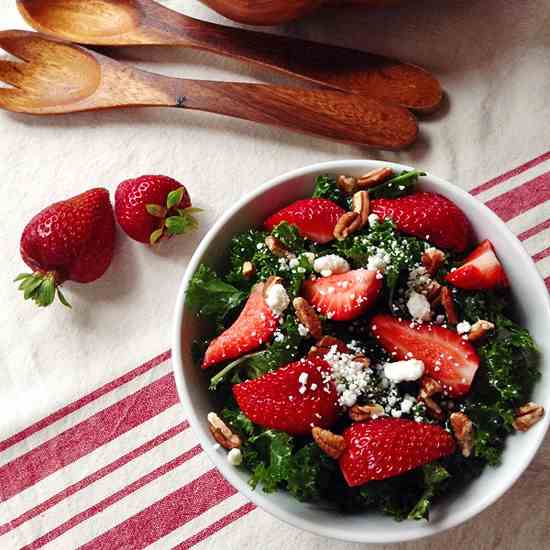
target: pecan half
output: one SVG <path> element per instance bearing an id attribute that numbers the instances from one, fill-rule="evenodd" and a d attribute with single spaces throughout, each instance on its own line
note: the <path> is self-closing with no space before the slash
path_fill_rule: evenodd
<path id="1" fill-rule="evenodd" d="M 345 449 L 346 445 L 344 437 L 333 433 L 327 430 L 317 427 L 313 427 L 312 432 L 312 437 L 321 450 L 330 457 L 336 460 L 341 456 Z"/>
<path id="2" fill-rule="evenodd" d="M 265 243 L 268 248 L 275 256 L 280 257 L 287 257 L 291 254 L 289 250 L 282 244 L 280 240 L 271 235 L 266 237 Z"/>
<path id="3" fill-rule="evenodd" d="M 242 269 L 242 273 L 243 277 L 247 279 L 251 279 L 255 274 L 256 270 L 254 265 L 253 263 L 249 261 L 245 261 L 243 264 Z"/>
<path id="4" fill-rule="evenodd" d="M 457 324 L 459 320 L 456 311 L 452 294 L 451 290 L 447 287 L 442 287 L 440 295 L 441 297 L 441 302 L 446 314 L 448 322 L 451 324 Z"/>
<path id="5" fill-rule="evenodd" d="M 445 416 L 444 412 L 440 406 L 439 406 L 435 400 L 430 397 L 426 397 L 421 400 L 427 408 L 429 415 L 438 420 L 442 420 Z"/>
<path id="6" fill-rule="evenodd" d="M 337 350 L 342 353 L 350 352 L 346 344 L 341 340 L 337 338 L 327 335 L 322 337 L 310 351 L 320 351 L 324 353 L 328 352 L 333 346 L 336 346 Z"/>
<path id="7" fill-rule="evenodd" d="M 210 431 L 217 442 L 223 447 L 227 449 L 239 448 L 242 443 L 240 437 L 232 432 L 231 430 L 219 416 L 215 412 L 210 412 L 207 417 Z"/>
<path id="8" fill-rule="evenodd" d="M 344 175 L 340 175 L 337 180 L 337 185 L 339 189 L 345 193 L 352 195 L 356 191 L 357 183 L 357 178 L 350 176 Z"/>
<path id="9" fill-rule="evenodd" d="M 352 420 L 356 422 L 360 422 L 386 415 L 385 414 L 385 410 L 381 405 L 377 404 L 369 404 L 367 405 L 355 405 L 350 408 L 348 412 L 349 416 Z"/>
<path id="10" fill-rule="evenodd" d="M 494 324 L 488 321 L 484 320 L 479 320 L 473 324 L 468 335 L 468 339 L 471 341 L 476 341 L 481 339 L 486 336 L 488 332 L 489 332 L 495 328 Z"/>
<path id="11" fill-rule="evenodd" d="M 453 432 L 463 456 L 467 458 L 471 455 L 474 443 L 474 429 L 472 421 L 462 412 L 458 412 L 450 414 L 450 422 Z"/>
<path id="12" fill-rule="evenodd" d="M 353 359 L 353 362 L 361 364 L 363 369 L 366 369 L 370 367 L 370 360 L 365 356 L 361 354 L 358 354 L 360 355 L 356 355 Z"/>
<path id="13" fill-rule="evenodd" d="M 421 261 L 422 265 L 424 266 L 430 275 L 434 275 L 438 270 L 442 264 L 445 258 L 444 252 L 434 247 L 430 247 L 422 254 Z"/>
<path id="14" fill-rule="evenodd" d="M 317 340 L 322 339 L 322 324 L 317 314 L 312 306 L 302 297 L 298 297 L 293 300 L 293 305 L 298 319 L 308 330 L 311 336 Z"/>
<path id="15" fill-rule="evenodd" d="M 434 280 L 430 282 L 428 288 L 427 286 L 426 296 L 432 307 L 438 304 L 441 300 L 441 292 L 442 286 L 436 281 Z"/>
<path id="16" fill-rule="evenodd" d="M 533 402 L 530 402 L 518 408 L 516 417 L 513 423 L 513 427 L 518 431 L 526 432 L 534 425 L 542 419 L 545 413 L 544 407 Z"/>
<path id="17" fill-rule="evenodd" d="M 426 397 L 430 397 L 438 394 L 442 392 L 443 388 L 441 384 L 436 380 L 428 376 L 424 376 L 421 380 L 421 388 L 419 396 L 422 399 Z"/>
<path id="18" fill-rule="evenodd" d="M 352 210 L 360 215 L 362 227 L 368 223 L 368 218 L 370 211 L 370 205 L 369 196 L 367 191 L 362 190 L 355 193 L 352 198 Z"/>
<path id="19" fill-rule="evenodd" d="M 350 235 L 361 229 L 362 225 L 361 215 L 356 212 L 347 212 L 341 216 L 336 225 L 333 232 L 334 236 L 337 240 L 343 240 Z"/>
<path id="20" fill-rule="evenodd" d="M 357 179 L 357 189 L 368 189 L 377 185 L 391 178 L 395 174 L 391 168 L 383 167 L 385 168 L 376 169 L 371 171 Z"/>

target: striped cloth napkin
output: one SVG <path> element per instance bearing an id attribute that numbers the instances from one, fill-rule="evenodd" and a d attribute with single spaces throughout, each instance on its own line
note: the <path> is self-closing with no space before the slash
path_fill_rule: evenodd
<path id="1" fill-rule="evenodd" d="M 297 536 L 298 531 L 273 520 L 239 495 L 211 465 L 185 420 L 185 404 L 179 403 L 167 351 L 0 442 L 0 548 L 33 548 L 139 549 L 150 545 L 154 548 L 280 548 L 283 540 L 288 541 Z M 469 191 L 500 216 L 523 243 L 537 265 L 550 292 L 550 151 Z M 242 522 L 249 522 L 246 540 L 239 537 Z M 321 548 L 319 539 L 310 538 L 310 547 Z M 264 540 L 265 529 L 270 529 L 269 541 Z"/>

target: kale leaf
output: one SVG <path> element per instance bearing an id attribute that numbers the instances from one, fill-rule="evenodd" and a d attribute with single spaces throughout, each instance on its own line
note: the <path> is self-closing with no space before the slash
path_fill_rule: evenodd
<path id="1" fill-rule="evenodd" d="M 291 465 L 288 476 L 287 488 L 290 493 L 301 502 L 306 502 L 316 500 L 320 498 L 320 492 L 319 481 L 321 474 L 321 458 L 322 452 L 315 443 L 308 443 L 293 455 Z"/>
<path id="2" fill-rule="evenodd" d="M 416 171 L 403 171 L 398 175 L 369 190 L 369 199 L 388 198 L 397 198 L 411 193 L 414 189 L 419 177 L 427 175 L 426 173 L 414 170 Z"/>
<path id="3" fill-rule="evenodd" d="M 274 227 L 271 234 L 276 238 L 290 251 L 297 255 L 304 251 L 305 251 L 305 239 L 300 236 L 298 229 L 296 226 L 283 221 Z"/>
<path id="4" fill-rule="evenodd" d="M 336 178 L 331 175 L 319 175 L 315 181 L 315 187 L 313 195 L 313 198 L 322 198 L 331 200 L 336 203 L 347 208 L 347 202 L 345 194 L 338 188 Z"/>
<path id="5" fill-rule="evenodd" d="M 420 520 L 421 519 L 428 519 L 429 515 L 429 511 L 434 497 L 440 492 L 442 483 L 451 476 L 449 473 L 441 464 L 435 462 L 423 466 L 422 469 L 424 480 L 425 489 L 421 497 L 408 515 L 408 519 Z"/>
<path id="6" fill-rule="evenodd" d="M 196 310 L 199 316 L 206 318 L 222 326 L 228 315 L 241 305 L 247 297 L 247 294 L 219 278 L 215 272 L 205 264 L 201 264 L 191 279 L 186 295 L 187 305 Z"/>

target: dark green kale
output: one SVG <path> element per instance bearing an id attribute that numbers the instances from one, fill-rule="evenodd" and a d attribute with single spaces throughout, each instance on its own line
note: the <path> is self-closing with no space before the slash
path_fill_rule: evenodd
<path id="1" fill-rule="evenodd" d="M 460 318 L 473 324 L 480 319 L 486 320 L 494 323 L 499 316 L 502 315 L 506 306 L 506 299 L 501 295 L 489 290 L 485 291 L 466 291 L 456 289 L 453 295 L 460 314 Z"/>
<path id="2" fill-rule="evenodd" d="M 307 444 L 300 449 L 293 455 L 288 477 L 287 490 L 297 499 L 302 502 L 314 501 L 320 499 L 320 490 L 321 466 L 324 456 L 322 452 L 316 444 L 312 442 Z"/>
<path id="3" fill-rule="evenodd" d="M 298 229 L 296 226 L 283 221 L 274 227 L 271 234 L 281 242 L 288 250 L 297 255 L 305 251 L 306 247 L 306 242 L 304 238 L 300 236 Z"/>
<path id="4" fill-rule="evenodd" d="M 240 435 L 246 437 L 250 437 L 254 435 L 256 428 L 250 419 L 236 406 L 230 407 L 226 407 L 221 411 L 220 416 L 224 422 L 228 424 Z"/>
<path id="5" fill-rule="evenodd" d="M 219 278 L 213 270 L 205 264 L 201 264 L 191 279 L 186 295 L 187 305 L 196 310 L 199 316 L 209 319 L 216 324 L 218 328 L 223 327 L 224 322 L 233 311 L 240 307 L 247 297 L 247 293 L 226 282 Z"/>
<path id="6" fill-rule="evenodd" d="M 403 171 L 399 175 L 392 178 L 375 187 L 369 189 L 369 198 L 373 199 L 384 198 L 397 198 L 411 193 L 414 189 L 419 177 L 427 175 L 426 173 L 419 171 Z"/>
<path id="7" fill-rule="evenodd" d="M 429 511 L 434 498 L 439 494 L 442 489 L 443 482 L 450 477 L 449 473 L 439 462 L 433 462 L 422 467 L 425 489 L 420 498 L 408 515 L 408 519 L 420 520 L 429 518 Z"/>
<path id="8" fill-rule="evenodd" d="M 321 175 L 316 178 L 315 183 L 315 187 L 313 195 L 313 198 L 322 198 L 331 200 L 346 208 L 348 207 L 346 196 L 338 187 L 336 178 L 331 175 Z"/>

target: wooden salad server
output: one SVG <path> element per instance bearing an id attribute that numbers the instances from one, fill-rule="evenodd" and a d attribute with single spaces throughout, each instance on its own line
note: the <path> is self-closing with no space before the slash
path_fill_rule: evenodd
<path id="1" fill-rule="evenodd" d="M 367 7 L 383 7 L 397 4 L 402 0 L 200 0 L 205 4 L 224 16 L 239 22 L 252 25 L 274 25 L 294 20 L 309 14 L 319 8 L 326 5 L 334 6 L 347 5 L 355 5 Z"/>
<path id="2" fill-rule="evenodd" d="M 76 45 L 71 44 L 34 32 L 14 30 L 0 32 L 0 47 L 23 61 L 0 60 L 0 80 L 12 87 L 0 89 L 0 107 L 12 111 L 41 115 L 137 106 L 174 107 L 212 112 L 257 122 L 270 124 L 346 142 L 384 149 L 401 149 L 411 144 L 417 137 L 417 121 L 407 109 L 381 102 L 376 99 L 334 90 L 306 89 L 271 85 L 179 79 L 142 71 Z"/>
<path id="3" fill-rule="evenodd" d="M 192 18 L 171 10 L 152 0 L 18 0 L 18 7 L 25 20 L 36 30 L 69 41 L 83 44 L 116 46 L 129 45 L 164 45 L 194 47 L 267 67 L 286 74 L 340 90 L 359 93 L 421 112 L 433 112 L 441 102 L 442 92 L 439 82 L 428 72 L 418 67 L 374 54 L 307 41 L 218 25 Z"/>

